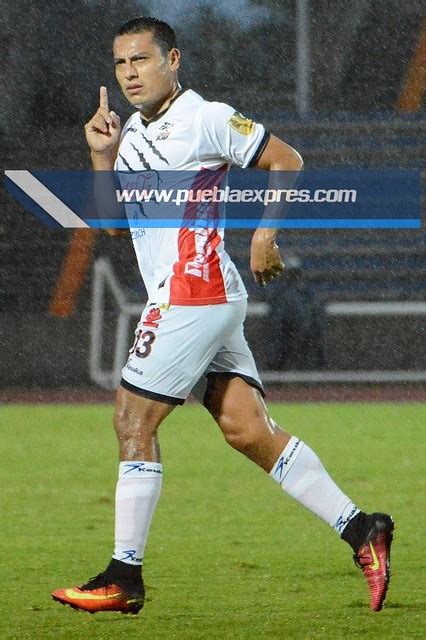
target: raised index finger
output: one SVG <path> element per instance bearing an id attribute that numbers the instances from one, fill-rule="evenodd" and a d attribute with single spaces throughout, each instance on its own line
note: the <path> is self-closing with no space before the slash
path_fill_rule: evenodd
<path id="1" fill-rule="evenodd" d="M 100 108 L 104 108 L 105 110 L 109 112 L 108 99 L 108 94 L 107 89 L 105 86 L 101 86 L 100 89 Z"/>

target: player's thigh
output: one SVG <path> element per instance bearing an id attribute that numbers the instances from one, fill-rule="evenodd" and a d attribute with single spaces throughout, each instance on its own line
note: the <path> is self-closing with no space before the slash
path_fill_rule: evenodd
<path id="1" fill-rule="evenodd" d="M 277 426 L 269 414 L 263 398 L 265 394 L 253 356 L 245 338 L 242 323 L 228 338 L 224 343 L 209 365 L 205 373 L 205 387 L 203 402 L 218 424 L 226 439 L 231 445 L 244 449 L 253 443 L 266 442 L 271 434 L 279 436 L 281 443 L 283 439 L 283 432 Z"/>
<path id="2" fill-rule="evenodd" d="M 258 388 L 262 396 L 264 396 L 263 386 L 251 351 L 244 334 L 243 320 L 226 339 L 215 354 L 198 381 L 192 390 L 194 397 L 202 404 L 204 404 L 204 398 L 210 379 L 215 375 L 237 375 L 251 386 Z"/>
<path id="3" fill-rule="evenodd" d="M 150 441 L 156 434 L 158 428 L 161 423 L 174 409 L 174 405 L 169 404 L 147 398 L 124 389 L 120 384 L 116 394 L 116 398 L 114 416 L 114 426 L 118 437 L 121 442 L 127 440 L 134 439 Z"/>
<path id="4" fill-rule="evenodd" d="M 235 444 L 235 441 L 242 441 L 247 444 L 254 442 L 276 431 L 277 426 L 269 414 L 261 393 L 259 389 L 236 374 L 209 373 L 204 400 L 204 404 L 217 423 L 226 439 L 231 444 Z"/>

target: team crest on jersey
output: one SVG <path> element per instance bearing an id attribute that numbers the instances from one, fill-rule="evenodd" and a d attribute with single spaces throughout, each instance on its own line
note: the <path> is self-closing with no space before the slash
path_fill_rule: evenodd
<path id="1" fill-rule="evenodd" d="M 144 326 L 148 326 L 156 328 L 158 327 L 158 323 L 162 316 L 161 315 L 160 308 L 156 307 L 149 311 L 145 319 L 142 323 Z"/>
<path id="2" fill-rule="evenodd" d="M 159 128 L 160 133 L 156 136 L 156 140 L 164 140 L 168 138 L 171 132 L 174 123 L 166 122 Z"/>
<path id="3" fill-rule="evenodd" d="M 236 111 L 232 116 L 229 121 L 229 126 L 237 132 L 243 135 L 249 135 L 253 132 L 254 128 L 254 124 L 252 120 L 245 117 L 240 113 Z"/>

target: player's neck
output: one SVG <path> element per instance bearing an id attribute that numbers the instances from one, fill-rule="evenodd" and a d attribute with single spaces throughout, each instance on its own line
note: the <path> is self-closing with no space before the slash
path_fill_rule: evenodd
<path id="1" fill-rule="evenodd" d="M 168 109 L 172 101 L 182 89 L 181 85 L 177 82 L 173 87 L 166 97 L 162 98 L 160 102 L 150 107 L 145 107 L 141 106 L 139 109 L 141 116 L 145 121 L 149 121 L 156 117 L 164 111 Z"/>

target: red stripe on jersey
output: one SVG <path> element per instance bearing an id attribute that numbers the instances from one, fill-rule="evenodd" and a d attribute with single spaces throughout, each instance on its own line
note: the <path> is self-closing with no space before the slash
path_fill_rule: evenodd
<path id="1" fill-rule="evenodd" d="M 178 305 L 194 305 L 221 304 L 227 301 L 225 285 L 220 265 L 220 255 L 215 251 L 222 240 L 216 227 L 209 227 L 197 226 L 197 218 L 201 217 L 205 221 L 207 215 L 212 221 L 218 219 L 218 203 L 206 203 L 188 202 L 185 208 L 184 219 L 188 225 L 178 231 L 178 260 L 173 266 L 173 275 L 170 282 L 170 303 Z M 226 172 L 226 164 L 218 170 L 212 171 L 202 170 L 196 177 L 192 186 L 193 190 L 204 190 L 219 186 Z"/>
<path id="2" fill-rule="evenodd" d="M 194 305 L 217 304 L 225 303 L 227 299 L 223 277 L 220 267 L 220 257 L 216 251 L 216 247 L 221 242 L 221 238 L 216 229 L 199 230 L 206 233 L 203 234 L 191 229 L 182 228 L 179 233 L 178 244 L 179 260 L 173 266 L 173 274 L 170 284 L 170 303 L 177 305 Z"/>

